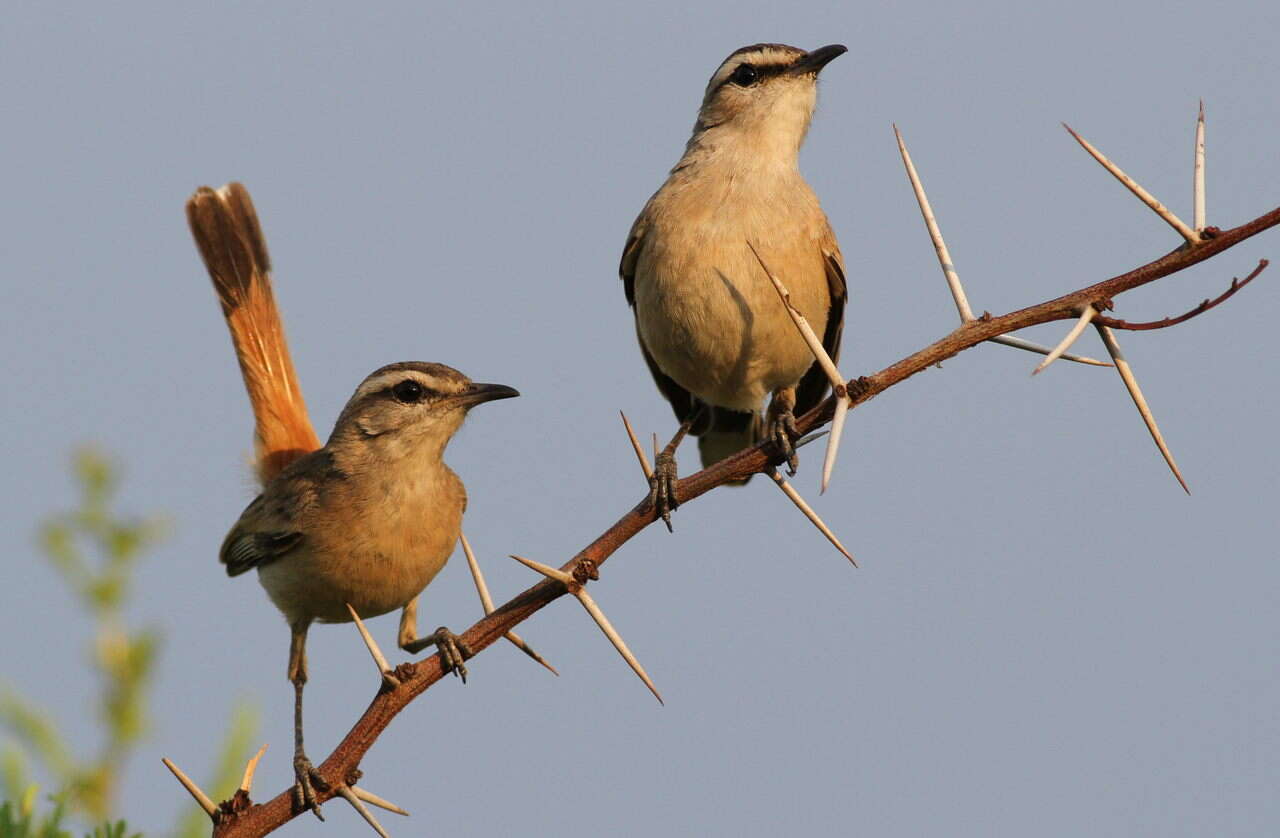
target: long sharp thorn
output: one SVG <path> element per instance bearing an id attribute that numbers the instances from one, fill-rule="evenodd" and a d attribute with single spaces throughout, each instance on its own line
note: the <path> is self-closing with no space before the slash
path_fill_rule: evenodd
<path id="1" fill-rule="evenodd" d="M 251 791 L 252 784 L 258 763 L 267 749 L 268 745 L 264 743 L 257 753 L 247 763 L 239 788 L 247 794 Z"/>
<path id="2" fill-rule="evenodd" d="M 482 572 L 474 553 L 464 533 L 460 533 L 460 541 L 472 575 L 485 615 L 491 614 L 495 608 Z"/>
<path id="3" fill-rule="evenodd" d="M 513 631 L 509 631 L 504 634 L 505 638 L 528 656 L 557 676 L 559 675 L 558 671 L 517 634 Z"/>
<path id="4" fill-rule="evenodd" d="M 1008 335 L 1003 335 L 987 339 L 988 341 L 1044 355 L 1048 355 L 1052 350 L 1048 347 Z M 1110 367 L 1114 364 L 1087 357 L 1064 352 L 1061 356 L 1062 360 L 1103 367 Z"/>
<path id="5" fill-rule="evenodd" d="M 1198 117 L 1196 126 L 1194 160 L 1193 189 L 1193 223 L 1196 230 L 1201 231 L 1206 225 L 1205 172 L 1205 117 L 1203 100 L 1200 100 Z"/>
<path id="6" fill-rule="evenodd" d="M 621 418 L 640 465 L 647 481 L 653 478 L 653 471 L 628 419 L 622 411 L 620 411 Z"/>
<path id="7" fill-rule="evenodd" d="M 585 589 L 579 588 L 575 593 L 576 597 L 627 663 L 646 685 L 661 704 L 665 704 L 663 699 L 648 675 L 599 607 Z"/>
<path id="8" fill-rule="evenodd" d="M 1190 490 L 1165 441 L 1157 425 L 1153 415 L 1130 367 L 1123 355 L 1111 329 L 1103 324 L 1094 324 L 1113 359 L 1116 367 L 1146 426 L 1167 464 L 1186 493 L 1190 495 Z"/>
<path id="9" fill-rule="evenodd" d="M 920 179 L 905 145 L 902 136 L 895 123 L 893 128 L 899 149 L 912 187 L 946 281 L 949 287 L 962 322 L 967 322 L 975 319 L 946 245 Z"/>
<path id="10" fill-rule="evenodd" d="M 899 129 L 894 125 L 894 132 L 905 167 L 938 259 L 962 322 L 968 322 L 975 319 L 928 199 Z M 988 341 L 1047 355 L 1051 352 L 1049 348 L 1015 337 L 999 336 Z M 1110 364 L 1087 357 L 1064 353 L 1060 356 L 1069 361 L 1099 366 L 1112 366 Z"/>
<path id="11" fill-rule="evenodd" d="M 219 809 L 210 798 L 184 773 L 168 758 L 163 758 L 162 762 L 195 800 L 198 804 L 212 819 Z"/>
<path id="12" fill-rule="evenodd" d="M 1200 243 L 1201 237 L 1196 231 L 1190 228 L 1171 211 L 1069 126 L 1063 122 L 1064 127 L 1091 156 L 1136 196 L 1182 236 L 1190 244 L 1194 245 Z"/>
<path id="13" fill-rule="evenodd" d="M 831 432 L 825 452 L 820 494 L 824 494 L 828 487 L 836 459 L 845 421 L 849 409 L 848 398 L 839 398 L 836 405 L 832 422 Z"/>
<path id="14" fill-rule="evenodd" d="M 766 472 L 770 477 L 793 503 L 819 530 L 854 566 L 859 567 L 855 559 L 818 515 L 789 483 L 774 469 Z"/>
<path id="15" fill-rule="evenodd" d="M 1091 304 L 1086 306 L 1074 325 L 1060 343 L 1052 350 L 1048 354 L 1042 362 L 1032 371 L 1032 375 L 1038 374 L 1059 357 L 1076 341 L 1086 327 L 1098 313 L 1096 308 Z"/>
<path id="16" fill-rule="evenodd" d="M 846 396 L 847 390 L 844 379 L 818 337 L 802 313 L 792 305 L 789 292 L 784 284 L 776 277 L 765 263 L 753 244 L 748 239 L 747 244 L 773 285 L 789 315 L 814 356 L 817 362 L 829 379 L 834 394 L 838 397 Z"/>
<path id="17" fill-rule="evenodd" d="M 460 541 L 475 583 L 485 614 L 489 615 L 494 611 L 494 605 L 481 570 L 475 555 L 464 533 L 460 533 Z M 503 636 L 519 649 L 536 661 L 558 676 L 558 672 L 520 637 L 513 632 L 507 632 Z"/>
<path id="18" fill-rule="evenodd" d="M 393 687 L 398 685 L 399 681 L 392 674 L 392 670 L 376 642 L 353 607 L 347 602 L 347 607 L 359 632 L 379 671 L 384 680 Z"/>
<path id="19" fill-rule="evenodd" d="M 337 788 L 337 794 L 349 802 L 381 838 L 389 838 L 389 836 L 359 797 L 345 784 Z"/>
<path id="20" fill-rule="evenodd" d="M 812 432 L 803 436 L 794 443 L 794 447 L 797 449 L 817 440 L 818 439 L 829 434 L 829 429 L 823 429 L 823 430 Z"/>
<path id="21" fill-rule="evenodd" d="M 574 578 L 569 574 L 559 569 L 517 555 L 511 554 L 511 558 L 547 577 L 572 587 L 576 584 Z"/>
<path id="22" fill-rule="evenodd" d="M 370 804 L 391 812 L 404 816 L 409 816 L 409 812 L 362 788 L 355 786 L 348 787 L 356 797 Z"/>

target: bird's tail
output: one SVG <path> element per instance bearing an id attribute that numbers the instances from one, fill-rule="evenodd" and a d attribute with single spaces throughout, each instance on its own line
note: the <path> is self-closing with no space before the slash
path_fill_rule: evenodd
<path id="1" fill-rule="evenodd" d="M 744 449 L 755 445 L 763 438 L 764 426 L 763 417 L 758 413 L 741 412 L 720 408 L 710 408 L 714 411 L 710 427 L 697 439 L 702 466 L 708 467 Z M 738 481 L 734 481 L 729 485 L 744 485 L 751 477 Z"/>
<path id="2" fill-rule="evenodd" d="M 235 181 L 218 190 L 201 186 L 185 204 L 189 225 L 220 302 L 231 336 L 255 418 L 255 472 L 264 485 L 293 460 L 320 447 L 300 390 L 271 286 L 270 262 L 265 241 L 249 192 Z"/>

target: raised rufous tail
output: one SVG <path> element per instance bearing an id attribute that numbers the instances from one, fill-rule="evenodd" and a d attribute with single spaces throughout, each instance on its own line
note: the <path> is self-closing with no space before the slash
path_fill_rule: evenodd
<path id="1" fill-rule="evenodd" d="M 243 185 L 233 182 L 221 188 L 199 187 L 186 204 L 187 219 L 198 249 L 211 278 L 229 328 L 255 418 L 255 472 L 264 485 L 296 458 L 322 447 L 307 412 L 288 349 L 286 338 L 272 289 L 268 251 L 250 195 Z"/>

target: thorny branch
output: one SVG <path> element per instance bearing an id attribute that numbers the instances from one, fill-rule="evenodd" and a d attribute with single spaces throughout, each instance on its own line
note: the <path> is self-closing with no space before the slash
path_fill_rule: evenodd
<path id="1" fill-rule="evenodd" d="M 1203 105 L 1197 123 L 1193 186 L 1194 227 L 1190 227 L 1076 132 L 1066 129 L 1105 168 L 1184 238 L 1184 245 L 1146 265 L 1060 297 L 1001 316 L 973 316 L 919 178 L 900 133 L 894 129 L 907 172 L 962 321 L 953 332 L 879 372 L 846 382 L 813 334 L 806 335 L 816 359 L 830 375 L 834 395 L 797 421 L 800 434 L 808 434 L 835 418 L 823 473 L 823 489 L 829 479 L 842 419 L 849 410 L 911 376 L 987 340 L 1046 355 L 1037 372 L 1059 357 L 1106 367 L 1102 362 L 1063 353 L 1091 322 L 1099 334 L 1158 448 L 1183 488 L 1187 487 L 1110 327 L 1134 330 L 1163 328 L 1179 324 L 1225 301 L 1267 267 L 1266 259 L 1242 281 L 1234 279 L 1228 291 L 1181 316 L 1139 325 L 1101 316 L 1115 296 L 1200 263 L 1280 222 L 1280 207 L 1232 230 L 1205 226 Z M 487 615 L 459 638 L 476 653 L 510 632 L 511 628 L 566 592 L 576 597 L 657 697 L 657 690 L 584 588 L 589 580 L 599 579 L 599 567 L 627 540 L 658 518 L 647 497 L 560 569 L 512 556 L 547 577 L 494 611 L 479 576 L 477 580 Z M 354 806 L 380 836 L 387 836 L 362 801 L 402 814 L 407 812 L 356 786 L 361 759 L 399 711 L 444 675 L 439 655 L 415 664 L 401 664 L 393 673 L 357 618 L 356 622 L 383 677 L 380 692 L 349 733 L 319 769 L 328 782 L 318 795 L 320 803 L 339 794 Z M 296 816 L 291 788 L 264 804 L 252 805 L 248 793 L 256 757 L 234 799 L 217 806 L 169 760 L 165 762 L 214 822 L 214 838 L 266 835 Z M 681 505 L 717 487 L 762 472 L 768 474 L 837 548 L 852 561 L 852 556 L 795 491 L 776 472 L 778 454 L 765 442 L 679 481 L 674 497 Z M 1053 321 L 1075 319 L 1075 327 L 1053 350 L 1009 335 L 1013 331 Z M 803 315 L 791 308 L 784 284 L 761 263 L 802 335 L 808 330 Z M 652 471 L 625 415 L 623 422 L 646 477 Z"/>
<path id="2" fill-rule="evenodd" d="M 1280 207 L 1244 224 L 1181 247 L 1141 267 L 1053 299 L 1000 316 L 983 315 L 965 323 L 938 340 L 879 371 L 848 381 L 848 397 L 851 409 L 912 376 L 989 339 L 1035 325 L 1078 318 L 1086 306 L 1102 306 L 1116 296 L 1198 264 L 1280 223 Z M 394 671 L 400 687 L 385 685 L 333 752 L 318 768 L 322 775 L 335 781 L 333 786 L 358 779 L 361 760 L 399 712 L 444 676 L 439 655 L 419 662 L 402 664 Z M 527 589 L 469 628 L 460 639 L 478 653 L 542 608 L 568 592 L 564 583 L 548 579 Z M 682 506 L 715 488 L 777 466 L 776 456 L 763 443 L 680 480 L 675 494 Z M 266 835 L 296 816 L 290 788 L 268 801 L 234 814 L 221 810 L 215 816 L 214 838 L 243 838 Z M 560 568 L 571 575 L 583 561 L 597 569 L 625 543 L 658 518 L 646 497 Z M 830 421 L 836 402 L 831 398 L 796 421 L 801 432 L 808 433 Z M 1217 304 L 1257 275 L 1265 262 L 1256 271 L 1202 311 Z M 321 803 L 334 795 L 332 789 L 317 793 Z"/>
<path id="3" fill-rule="evenodd" d="M 1243 279 L 1234 278 L 1227 291 L 1212 300 L 1207 299 L 1191 310 L 1177 317 L 1168 317 L 1160 320 L 1141 323 L 1133 323 L 1100 315 L 1095 316 L 1094 321 L 1111 328 L 1134 331 L 1140 331 L 1162 329 L 1185 322 L 1215 307 L 1228 299 L 1259 275 L 1269 264 L 1268 260 L 1262 259 L 1254 270 Z"/>

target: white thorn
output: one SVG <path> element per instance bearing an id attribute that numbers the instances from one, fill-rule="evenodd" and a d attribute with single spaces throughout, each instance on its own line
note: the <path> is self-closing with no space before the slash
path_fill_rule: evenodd
<path id="1" fill-rule="evenodd" d="M 370 804 L 391 812 L 404 816 L 409 816 L 409 812 L 364 789 L 354 786 L 350 786 L 351 790 L 356 797 Z"/>
<path id="2" fill-rule="evenodd" d="M 359 797 L 347 785 L 340 785 L 335 792 L 349 802 L 381 838 L 389 838 L 389 836 Z"/>
<path id="3" fill-rule="evenodd" d="M 354 608 L 347 602 L 347 607 L 359 632 L 379 671 L 383 678 L 394 685 L 399 683 L 392 673 L 391 668 L 380 649 Z"/>
<path id="4" fill-rule="evenodd" d="M 843 397 L 847 392 L 845 381 L 828 353 L 803 314 L 792 305 L 789 292 L 783 283 L 776 277 L 765 263 L 753 244 L 748 239 L 747 244 L 773 285 L 789 315 L 820 366 L 829 379 L 834 393 L 838 397 Z"/>
<path id="5" fill-rule="evenodd" d="M 1002 335 L 987 339 L 987 341 L 1021 349 L 1047 356 L 1052 350 L 1047 347 L 1019 338 L 1007 335 Z M 1094 359 L 1089 357 L 1076 355 L 1064 352 L 1060 359 L 1074 362 L 1102 367 L 1112 367 L 1111 363 Z"/>
<path id="6" fill-rule="evenodd" d="M 559 675 L 558 670 L 547 661 L 538 653 L 521 637 L 513 631 L 509 631 L 503 634 L 505 638 L 528 656 L 555 675 Z"/>
<path id="7" fill-rule="evenodd" d="M 1091 304 L 1087 304 L 1074 325 L 1060 343 L 1052 350 L 1048 354 L 1042 362 L 1032 371 L 1032 375 L 1038 374 L 1059 357 L 1073 344 L 1087 326 L 1098 313 L 1096 308 Z"/>
<path id="8" fill-rule="evenodd" d="M 798 449 L 830 433 L 829 429 L 823 429 L 823 430 L 812 432 L 803 436 L 794 443 L 794 447 Z"/>
<path id="9" fill-rule="evenodd" d="M 650 690 L 660 703 L 664 704 L 663 699 L 648 675 L 599 607 L 583 587 L 579 587 L 574 594 L 615 648 Z"/>
<path id="10" fill-rule="evenodd" d="M 972 321 L 974 317 L 928 199 L 900 132 L 895 124 L 893 128 L 899 149 L 912 187 L 946 281 L 949 287 L 962 322 Z"/>
<path id="11" fill-rule="evenodd" d="M 473 578 L 485 614 L 489 615 L 495 609 L 482 572 L 472 549 L 464 533 L 460 533 L 459 538 Z"/>
<path id="12" fill-rule="evenodd" d="M 576 580 L 569 574 L 559 569 L 513 554 L 510 557 L 541 574 L 549 578 L 571 587 L 577 586 Z"/>
<path id="13" fill-rule="evenodd" d="M 254 757 L 249 760 L 246 766 L 239 788 L 247 794 L 250 792 L 258 764 L 267 749 L 268 745 L 264 743 Z"/>
<path id="14" fill-rule="evenodd" d="M 481 570 L 475 555 L 464 533 L 460 533 L 459 538 L 476 586 L 486 616 L 494 612 L 494 605 Z M 505 632 L 504 637 L 524 653 L 558 676 L 558 671 L 552 666 L 514 632 Z"/>
<path id="15" fill-rule="evenodd" d="M 1111 329 L 1101 324 L 1094 324 L 1113 359 L 1116 367 L 1148 430 L 1169 467 L 1186 493 L 1190 495 L 1190 491 L 1157 425 L 1153 415 L 1130 367 L 1123 355 Z"/>
<path id="16" fill-rule="evenodd" d="M 219 809 L 204 792 L 168 758 L 162 758 L 163 763 L 200 806 L 212 819 Z"/>
<path id="17" fill-rule="evenodd" d="M 831 432 L 825 452 L 820 494 L 824 494 L 828 487 L 836 459 L 843 429 L 849 408 L 848 398 L 838 398 L 836 404 L 831 428 Z"/>
<path id="18" fill-rule="evenodd" d="M 632 427 L 624 413 L 620 410 L 620 415 L 629 438 L 646 479 L 651 480 L 653 476 L 653 472 L 642 448 L 634 432 Z"/>
<path id="19" fill-rule="evenodd" d="M 1196 231 L 1191 229 L 1172 212 L 1069 126 L 1063 123 L 1064 127 L 1090 155 L 1136 196 L 1182 236 L 1192 246 L 1201 242 L 1201 237 Z"/>
<path id="20" fill-rule="evenodd" d="M 856 567 L 859 566 L 854 558 L 817 514 L 799 494 L 775 469 L 766 472 L 770 477 L 793 503 L 846 558 Z"/>
<path id="21" fill-rule="evenodd" d="M 1193 189 L 1193 224 L 1197 231 L 1203 230 L 1206 224 L 1205 171 L 1205 117 L 1203 100 L 1201 100 L 1196 126 L 1194 160 Z"/>

